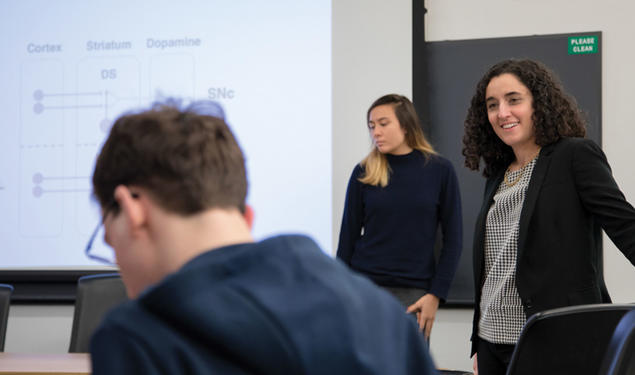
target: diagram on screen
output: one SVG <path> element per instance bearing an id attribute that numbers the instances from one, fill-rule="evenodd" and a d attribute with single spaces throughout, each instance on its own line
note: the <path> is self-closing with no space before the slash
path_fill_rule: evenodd
<path id="1" fill-rule="evenodd" d="M 76 228 L 83 235 L 91 232 L 98 207 L 90 199 L 91 177 L 96 155 L 115 118 L 125 112 L 145 106 L 156 98 L 151 93 L 166 92 L 183 97 L 194 97 L 194 61 L 190 54 L 169 54 L 151 57 L 144 71 L 138 58 L 130 56 L 118 57 L 92 57 L 83 59 L 77 63 L 76 77 L 64 77 L 65 67 L 61 61 L 53 60 L 32 61 L 22 65 L 22 92 L 20 161 L 19 228 L 22 235 L 28 237 L 58 236 L 63 232 L 63 213 L 66 205 L 74 206 Z M 141 89 L 144 79 L 146 90 Z"/>

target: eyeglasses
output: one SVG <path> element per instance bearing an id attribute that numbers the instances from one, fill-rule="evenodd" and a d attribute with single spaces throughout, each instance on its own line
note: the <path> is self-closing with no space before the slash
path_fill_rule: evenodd
<path id="1" fill-rule="evenodd" d="M 85 254 L 89 259 L 111 266 L 116 266 L 114 259 L 91 253 L 91 251 L 93 248 L 94 241 L 97 237 L 98 234 L 103 227 L 106 219 L 109 214 L 115 210 L 118 206 L 117 202 L 113 199 L 103 210 L 103 215 L 100 222 L 99 222 L 91 235 L 85 248 Z"/>

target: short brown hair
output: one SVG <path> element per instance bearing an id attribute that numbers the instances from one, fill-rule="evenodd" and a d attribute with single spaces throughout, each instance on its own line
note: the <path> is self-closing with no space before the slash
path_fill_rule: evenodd
<path id="1" fill-rule="evenodd" d="M 94 194 L 103 208 L 113 203 L 114 189 L 119 185 L 135 185 L 147 189 L 160 206 L 169 211 L 185 215 L 194 214 L 210 208 L 237 208 L 244 212 L 247 183 L 244 156 L 235 138 L 223 118 L 222 108 L 214 102 L 195 102 L 182 111 L 176 101 L 154 104 L 150 109 L 139 113 L 123 115 L 114 123 L 97 159 L 93 179 Z"/>

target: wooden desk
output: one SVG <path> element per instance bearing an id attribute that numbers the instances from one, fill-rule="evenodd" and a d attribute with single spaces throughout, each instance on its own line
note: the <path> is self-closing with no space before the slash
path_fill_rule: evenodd
<path id="1" fill-rule="evenodd" d="M 0 353 L 0 374 L 44 375 L 66 375 L 91 374 L 91 366 L 89 354 L 83 353 L 43 354 L 19 353 Z"/>

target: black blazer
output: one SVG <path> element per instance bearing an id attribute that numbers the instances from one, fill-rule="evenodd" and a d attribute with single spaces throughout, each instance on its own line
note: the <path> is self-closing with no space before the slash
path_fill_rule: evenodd
<path id="1" fill-rule="evenodd" d="M 603 229 L 624 255 L 635 265 L 635 210 L 627 201 L 614 180 L 606 158 L 600 147 L 590 140 L 579 138 L 564 138 L 553 144 L 543 147 L 538 158 L 527 190 L 520 217 L 516 271 L 516 284 L 527 318 L 533 314 L 547 309 L 572 305 L 610 302 L 603 275 L 601 228 Z M 484 281 L 484 245 L 486 216 L 493 201 L 493 197 L 504 176 L 504 170 L 487 179 L 483 204 L 476 223 L 473 247 L 474 284 L 476 288 L 472 340 L 472 355 L 477 350 L 481 292 Z"/>

